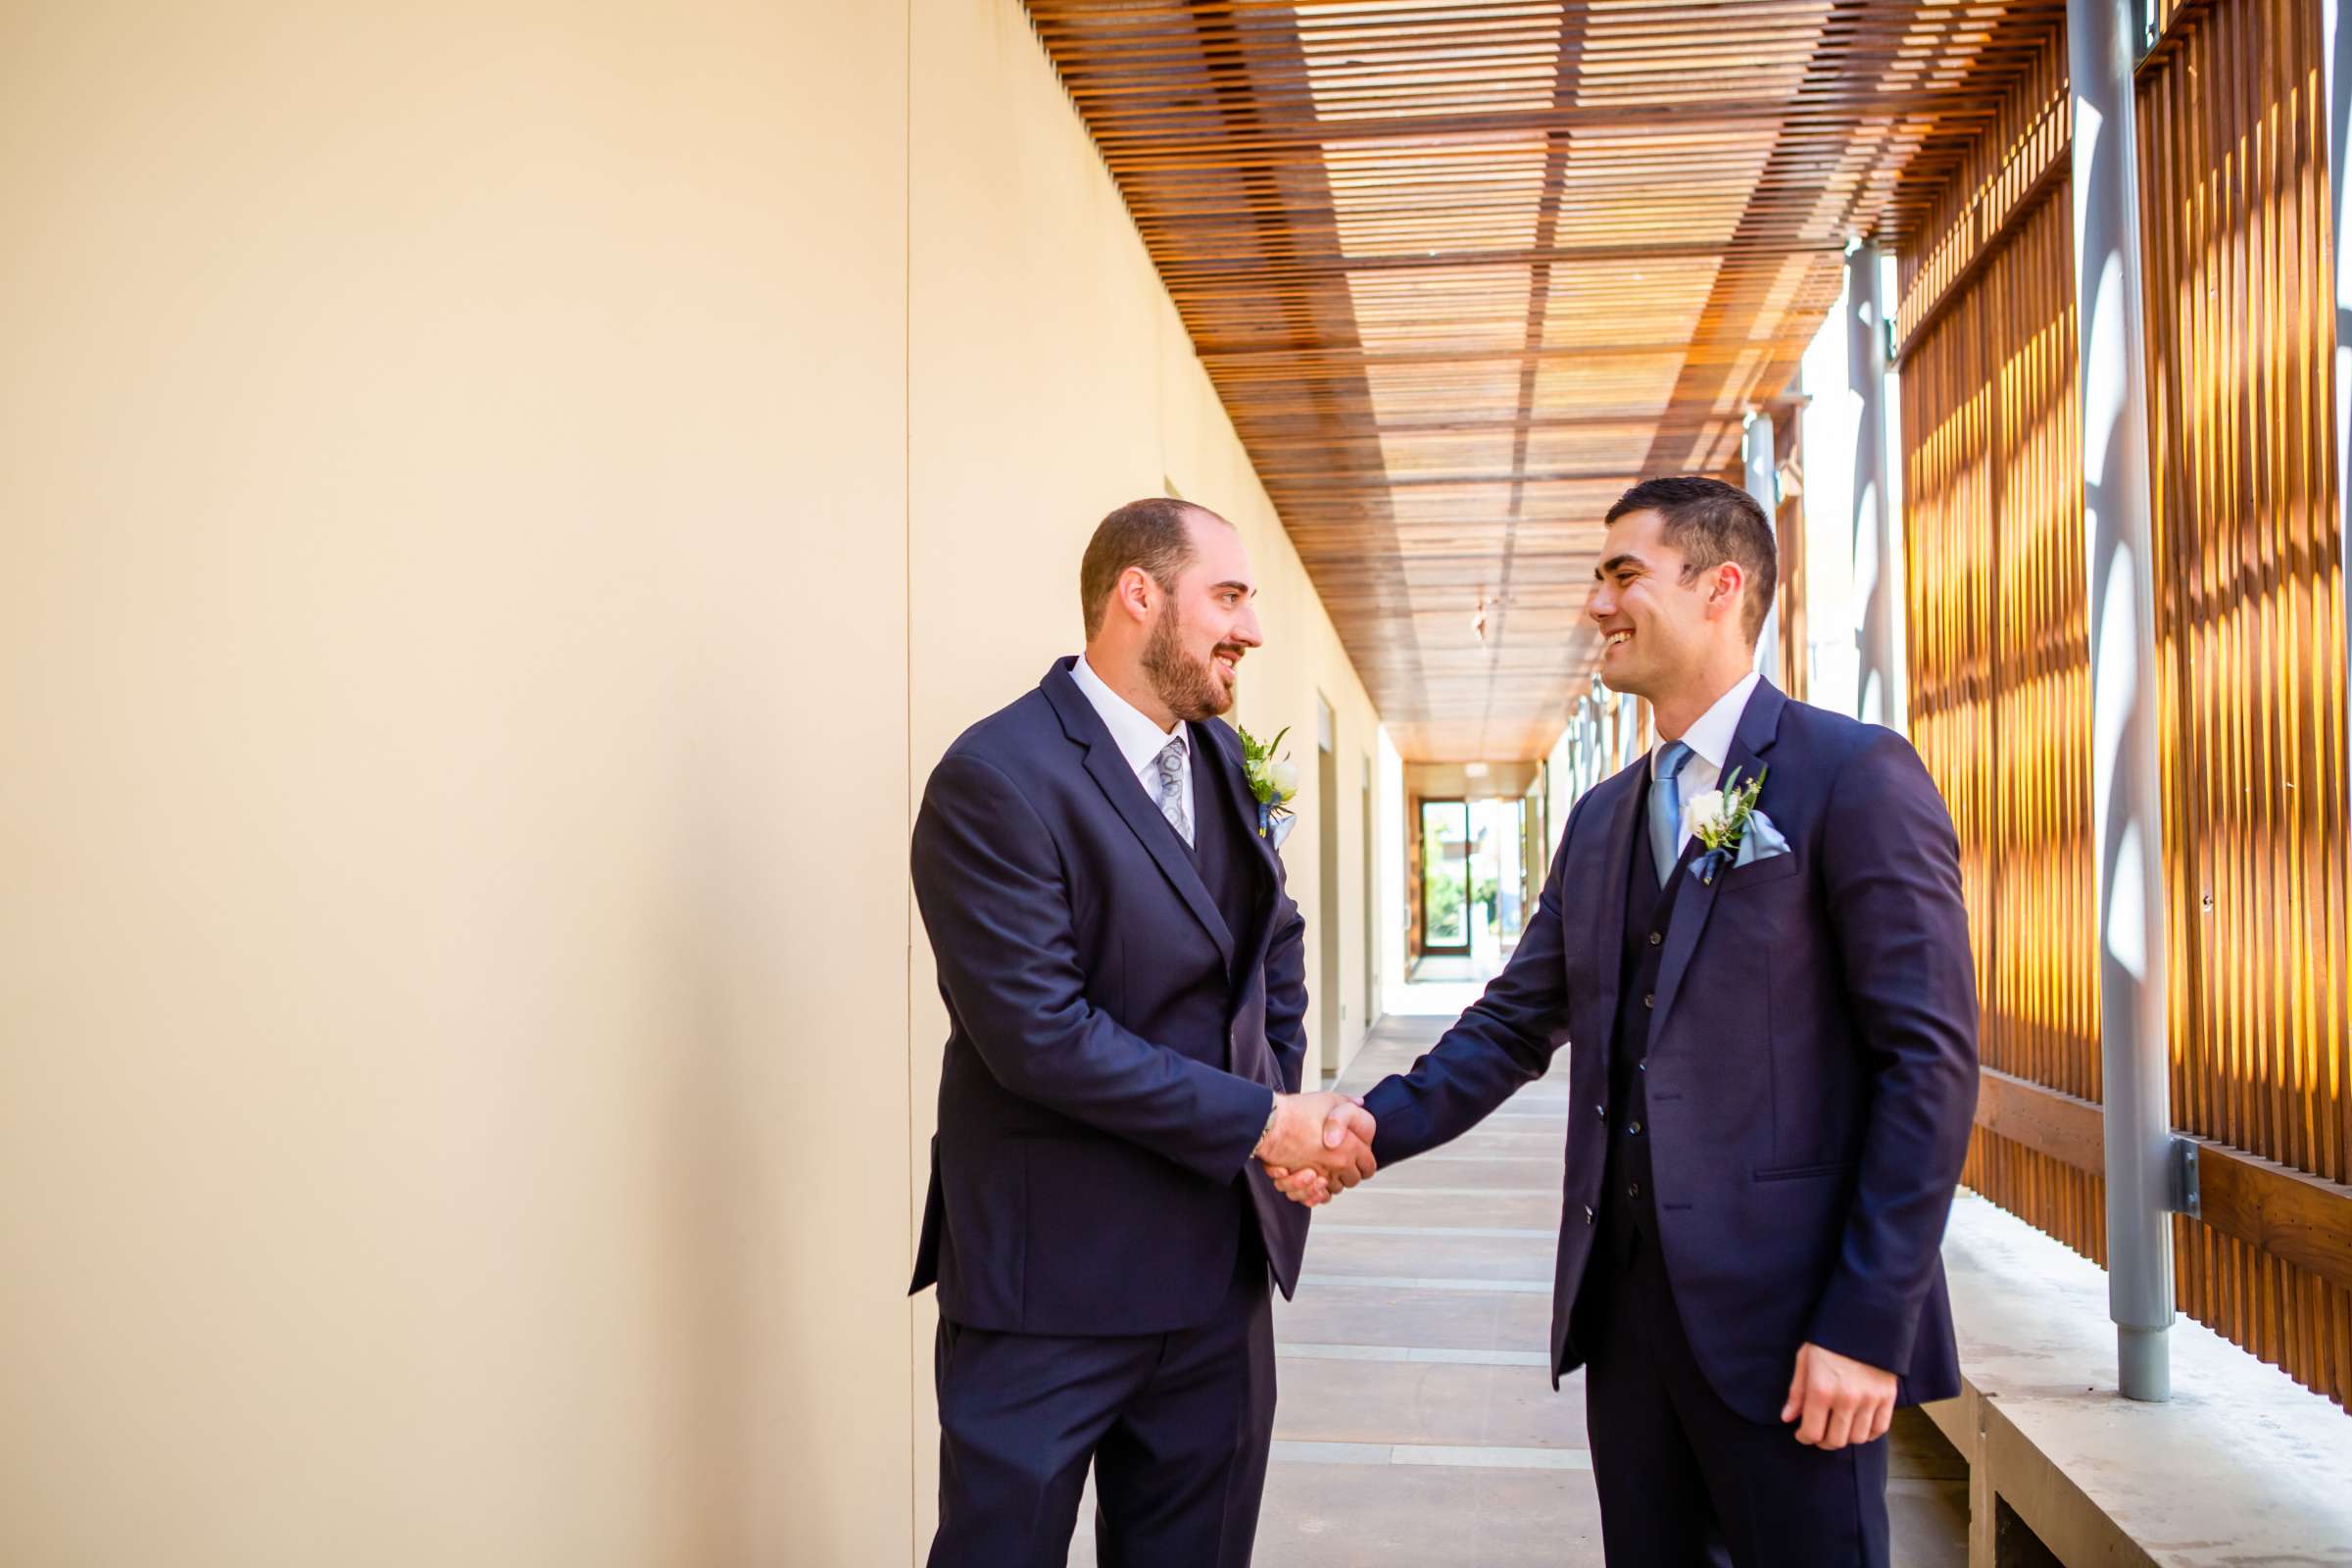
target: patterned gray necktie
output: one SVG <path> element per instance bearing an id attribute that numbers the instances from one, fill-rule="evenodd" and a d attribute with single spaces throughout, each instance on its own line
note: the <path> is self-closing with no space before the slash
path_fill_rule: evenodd
<path id="1" fill-rule="evenodd" d="M 1182 735 L 1170 740 L 1157 756 L 1158 785 L 1157 803 L 1164 816 L 1189 848 L 1193 843 L 1193 830 L 1184 804 L 1182 788 L 1186 746 Z"/>
<path id="2" fill-rule="evenodd" d="M 1682 829 L 1682 806 L 1679 775 L 1693 754 L 1690 745 L 1676 740 L 1664 748 L 1655 760 L 1655 776 L 1650 793 L 1650 835 L 1655 866 L 1662 888 L 1670 877 L 1680 857 L 1684 836 Z"/>

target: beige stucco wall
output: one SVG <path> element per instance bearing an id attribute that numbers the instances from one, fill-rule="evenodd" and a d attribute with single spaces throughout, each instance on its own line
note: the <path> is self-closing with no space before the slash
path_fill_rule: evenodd
<path id="1" fill-rule="evenodd" d="M 928 1305 L 903 1295 L 943 1026 L 904 871 L 908 811 L 939 750 L 1074 645 L 1076 550 L 1100 513 L 1169 478 L 1250 534 L 1271 641 L 1248 662 L 1247 722 L 1295 726 L 1310 796 L 1289 852 L 1294 891 L 1315 908 L 1314 693 L 1339 710 L 1345 815 L 1375 719 L 1205 381 L 1126 216 L 1012 0 L 545 7 L 510 0 L 371 10 L 253 0 L 203 7 L 0 5 L 0 1561 L 111 1563 L 890 1563 L 917 1556 L 931 1504 Z M 1348 869 L 1340 918 L 1361 920 L 1361 867 Z"/>
<path id="2" fill-rule="evenodd" d="M 30 1564 L 888 1562 L 907 1551 L 905 994 L 905 13 L 812 3 L 352 8 L 284 3 L 196 6 L 17 5 L 0 30 L 0 1560 Z"/>

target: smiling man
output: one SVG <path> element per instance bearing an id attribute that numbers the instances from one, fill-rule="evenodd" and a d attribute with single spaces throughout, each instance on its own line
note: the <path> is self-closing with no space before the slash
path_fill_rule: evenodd
<path id="1" fill-rule="evenodd" d="M 1753 672 L 1753 649 L 1777 576 L 1774 543 L 1760 509 L 1741 491 L 1713 479 L 1680 476 L 1637 484 L 1611 510 L 1587 612 L 1602 640 L 1601 679 L 1649 701 L 1659 740 L 1650 755 L 1583 795 L 1571 811 L 1535 917 L 1505 970 L 1425 1057 L 1365 1096 L 1386 1164 L 1455 1139 L 1544 1069 L 1567 1042 L 1572 1095 L 1550 1348 L 1552 1378 L 1588 1366 L 1587 1418 L 1608 1562 L 1628 1568 L 1705 1563 L 1818 1568 L 1887 1563 L 1886 1431 L 1894 1406 L 1955 1395 L 1960 1385 L 1938 1248 L 1977 1102 L 1977 1004 L 1954 834 L 1942 802 L 1913 750 L 1898 735 L 1788 700 Z"/>
<path id="2" fill-rule="evenodd" d="M 1056 662 L 1037 688 L 961 735 L 931 775 L 912 840 L 912 875 L 950 1017 L 929 1193 L 913 1289 L 937 1282 L 941 1316 L 935 1361 L 942 1434 L 941 1516 L 931 1565 L 1064 1565 L 1088 1468 L 1096 1470 L 1102 1560 L 1172 1568 L 1241 1568 L 1249 1562 L 1270 1449 L 1275 1386 L 1268 1275 L 1288 1296 L 1298 1277 L 1307 1211 L 1279 1198 L 1262 1164 L 1299 1170 L 1319 1197 L 1372 1174 L 1370 1116 L 1333 1095 L 1298 1095 L 1305 1052 L 1302 922 L 1243 777 L 1239 738 L 1216 718 L 1232 708 L 1243 659 L 1262 642 L 1248 556 L 1231 525 L 1198 506 L 1153 498 L 1119 508 L 1101 522 L 1080 565 L 1085 654 Z"/>

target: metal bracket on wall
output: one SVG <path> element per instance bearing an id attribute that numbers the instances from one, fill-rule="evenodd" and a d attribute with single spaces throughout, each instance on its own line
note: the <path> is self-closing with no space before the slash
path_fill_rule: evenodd
<path id="1" fill-rule="evenodd" d="M 2195 1140 L 2176 1135 L 2169 1142 L 2170 1187 L 2169 1210 L 2194 1218 L 2201 1217 L 2201 1199 L 2198 1168 L 2198 1145 Z"/>

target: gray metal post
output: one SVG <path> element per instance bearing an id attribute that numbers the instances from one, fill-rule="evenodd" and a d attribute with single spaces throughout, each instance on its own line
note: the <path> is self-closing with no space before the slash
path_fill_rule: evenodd
<path id="1" fill-rule="evenodd" d="M 1615 718 L 1617 699 L 1595 677 L 1592 685 L 1595 783 L 1617 771 L 1616 723 Z"/>
<path id="2" fill-rule="evenodd" d="M 2067 16 L 2074 117 L 2072 159 L 2093 735 L 2094 857 L 2104 1076 L 2105 1157 L 2111 1315 L 2118 1326 L 2120 1387 L 2126 1396 L 2149 1401 L 2170 1397 L 2168 1331 L 2174 1316 L 2165 906 L 2147 422 L 2144 384 L 2132 69 L 2139 39 L 2138 0 L 2069 0 Z"/>
<path id="3" fill-rule="evenodd" d="M 1855 715 L 1866 721 L 1903 729 L 1905 680 L 1895 644 L 1895 560 L 1892 514 L 1888 502 L 1885 390 L 1887 372 L 1887 338 L 1881 283 L 1881 253 L 1874 243 L 1856 245 L 1847 257 L 1848 383 L 1860 401 L 1854 450 L 1852 561 L 1854 596 L 1863 604 Z"/>
<path id="4" fill-rule="evenodd" d="M 1776 529 L 1778 492 L 1774 422 L 1768 412 L 1750 414 L 1743 428 L 1744 488 L 1762 509 L 1768 530 Z M 1767 612 L 1756 647 L 1756 669 L 1768 680 L 1785 687 L 1781 665 L 1779 595 L 1777 590 Z"/>
<path id="5" fill-rule="evenodd" d="M 1590 790 L 1605 776 L 1601 752 L 1602 731 L 1599 706 L 1588 695 L 1580 700 L 1580 721 L 1583 731 L 1582 751 L 1583 760 L 1583 789 Z"/>
<path id="6" fill-rule="evenodd" d="M 2334 270 L 2334 341 L 2333 381 L 2340 575 L 2343 584 L 2347 657 L 2346 691 L 2352 693 L 2352 236 L 2346 229 L 2347 166 L 2352 164 L 2352 23 L 2343 0 L 2322 0 L 2322 54 L 2325 82 L 2330 207 L 2330 236 Z"/>

